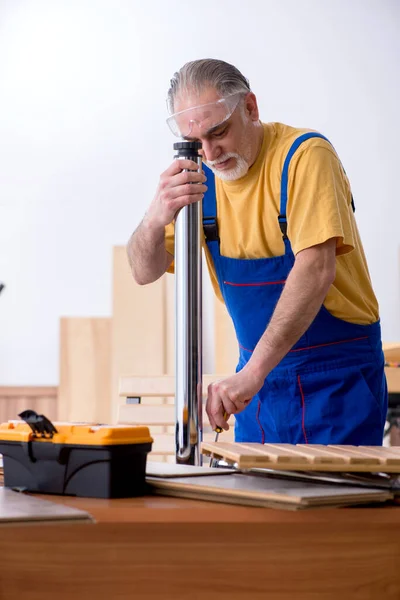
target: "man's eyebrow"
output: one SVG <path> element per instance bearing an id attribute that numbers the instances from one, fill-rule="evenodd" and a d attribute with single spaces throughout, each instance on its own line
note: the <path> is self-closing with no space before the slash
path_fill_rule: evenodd
<path id="1" fill-rule="evenodd" d="M 211 135 L 219 129 L 229 124 L 229 121 L 224 121 L 224 122 L 211 128 L 204 133 L 204 137 L 209 137 L 207 136 Z M 187 136 L 186 136 L 182 138 L 185 139 L 183 140 L 190 142 L 198 142 L 199 140 L 198 138 L 194 138 Z"/>
<path id="2" fill-rule="evenodd" d="M 229 122 L 225 121 L 224 122 L 211 128 L 205 132 L 205 136 L 212 135 L 214 132 L 223 127 Z"/>

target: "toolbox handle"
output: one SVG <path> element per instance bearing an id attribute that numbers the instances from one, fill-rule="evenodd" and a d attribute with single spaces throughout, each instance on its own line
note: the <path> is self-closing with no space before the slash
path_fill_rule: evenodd
<path id="1" fill-rule="evenodd" d="M 32 431 L 35 437 L 44 438 L 53 438 L 54 433 L 58 433 L 56 428 L 48 418 L 43 415 L 39 415 L 34 411 L 29 409 L 20 413 L 18 416 L 28 424 Z"/>

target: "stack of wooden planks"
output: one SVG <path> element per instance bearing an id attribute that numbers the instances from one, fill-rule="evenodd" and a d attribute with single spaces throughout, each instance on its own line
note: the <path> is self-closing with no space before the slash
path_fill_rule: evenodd
<path id="1" fill-rule="evenodd" d="M 266 471 L 258 470 L 245 473 L 234 469 L 208 468 L 185 466 L 182 472 L 182 465 L 168 465 L 167 472 L 162 464 L 153 463 L 147 467 L 147 482 L 153 494 L 230 504 L 294 510 L 322 507 L 335 507 L 387 502 L 394 501 L 395 491 L 391 487 L 390 481 L 379 482 L 371 480 L 349 481 L 344 477 L 336 477 L 331 481 L 321 476 L 315 477 L 313 481 L 303 481 L 296 473 L 286 471 L 289 477 L 278 471 Z"/>
<path id="2" fill-rule="evenodd" d="M 302 444 L 296 445 L 286 444 L 231 443 L 227 442 L 202 442 L 202 453 L 213 458 L 225 460 L 228 464 L 233 464 L 241 469 L 263 468 L 280 470 L 301 471 L 367 472 L 400 473 L 400 447 L 332 445 L 322 445 Z"/>

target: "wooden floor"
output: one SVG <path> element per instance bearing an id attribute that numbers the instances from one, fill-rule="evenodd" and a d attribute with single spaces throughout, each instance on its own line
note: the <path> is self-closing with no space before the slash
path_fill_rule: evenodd
<path id="1" fill-rule="evenodd" d="M 49 499 L 89 511 L 98 522 L 93 525 L 53 525 L 37 527 L 3 527 L 0 533 L 1 570 L 0 575 L 0 600 L 28 599 L 33 600 L 119 600 L 123 599 L 180 600 L 259 600 L 267 598 L 279 600 L 398 600 L 400 596 L 400 508 L 393 507 L 313 510 L 301 513 L 267 509 L 239 507 L 173 498 L 154 497 L 120 500 L 101 500 L 45 496 Z"/>

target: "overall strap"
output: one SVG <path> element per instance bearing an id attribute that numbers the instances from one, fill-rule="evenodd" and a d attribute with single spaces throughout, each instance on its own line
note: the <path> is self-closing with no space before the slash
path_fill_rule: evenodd
<path id="1" fill-rule="evenodd" d="M 289 150 L 284 163 L 281 180 L 280 203 L 280 212 L 278 219 L 279 224 L 282 234 L 284 240 L 287 240 L 287 220 L 286 216 L 288 195 L 288 175 L 290 162 L 294 154 L 301 144 L 311 138 L 320 138 L 330 143 L 328 139 L 320 133 L 314 132 L 308 132 L 298 137 L 293 143 Z M 355 211 L 355 207 L 353 197 L 351 197 L 351 203 L 353 211 Z"/>
<path id="2" fill-rule="evenodd" d="M 206 183 L 208 188 L 204 196 L 202 204 L 203 210 L 203 227 L 205 239 L 207 243 L 210 242 L 219 241 L 219 236 L 217 220 L 217 207 L 216 200 L 215 177 L 213 172 L 203 163 L 203 168 L 208 181 Z"/>

